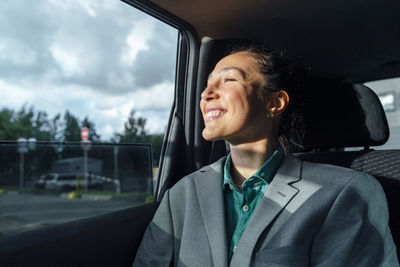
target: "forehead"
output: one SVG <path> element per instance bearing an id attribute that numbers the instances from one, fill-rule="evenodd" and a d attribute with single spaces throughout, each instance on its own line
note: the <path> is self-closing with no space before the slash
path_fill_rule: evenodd
<path id="1" fill-rule="evenodd" d="M 221 70 L 229 68 L 238 69 L 243 71 L 246 75 L 254 72 L 258 72 L 257 69 L 257 62 L 255 58 L 253 56 L 246 52 L 239 52 L 227 56 L 220 60 L 217 64 L 212 72 L 212 75 L 218 74 Z"/>

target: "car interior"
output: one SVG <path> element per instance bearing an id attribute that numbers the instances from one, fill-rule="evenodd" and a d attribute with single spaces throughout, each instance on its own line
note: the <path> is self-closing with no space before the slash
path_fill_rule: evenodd
<path id="1" fill-rule="evenodd" d="M 400 215 L 396 204 L 400 202 L 400 149 L 379 150 L 379 146 L 385 143 L 390 135 L 387 119 L 379 98 L 364 82 L 400 76 L 400 2 L 392 0 L 377 1 L 369 0 L 361 2 L 344 0 L 325 2 L 313 0 L 307 2 L 291 1 L 249 1 L 227 0 L 222 1 L 198 0 L 193 1 L 123 0 L 128 4 L 162 20 L 179 30 L 175 97 L 164 141 L 155 191 L 156 202 L 99 216 L 4 237 L 0 241 L 0 266 L 130 266 L 133 261 L 145 229 L 154 214 L 164 193 L 184 176 L 226 155 L 228 151 L 224 141 L 207 142 L 200 136 L 204 125 L 198 104 L 209 74 L 217 62 L 227 54 L 233 44 L 243 40 L 252 40 L 265 44 L 273 50 L 283 51 L 288 59 L 307 71 L 308 79 L 302 89 L 305 104 L 301 110 L 306 126 L 302 147 L 293 153 L 301 160 L 342 166 L 371 174 L 380 182 L 387 197 L 390 217 L 389 225 L 400 256 Z"/>

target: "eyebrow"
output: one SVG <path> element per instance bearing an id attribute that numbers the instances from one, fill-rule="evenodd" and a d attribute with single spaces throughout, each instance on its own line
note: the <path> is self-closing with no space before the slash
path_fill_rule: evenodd
<path id="1" fill-rule="evenodd" d="M 246 72 L 241 69 L 236 67 L 226 67 L 222 69 L 218 74 L 218 75 L 224 72 L 226 72 L 230 70 L 235 70 L 239 72 L 245 80 L 246 76 Z M 207 80 L 208 80 L 213 76 L 212 73 L 210 73 Z"/>

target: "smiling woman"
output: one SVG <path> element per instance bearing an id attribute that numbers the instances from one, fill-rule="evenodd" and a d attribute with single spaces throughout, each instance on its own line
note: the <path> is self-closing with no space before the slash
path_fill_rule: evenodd
<path id="1" fill-rule="evenodd" d="M 260 105 L 256 105 L 258 101 L 257 94 L 253 88 L 261 87 L 263 84 L 263 79 L 262 75 L 255 71 L 255 59 L 244 53 L 238 53 L 227 57 L 218 63 L 216 67 L 209 77 L 207 87 L 202 94 L 202 99 L 200 104 L 206 126 L 203 132 L 203 137 L 207 140 L 225 139 L 232 143 L 240 142 L 240 138 L 261 138 L 259 134 L 266 135 L 266 131 L 262 131 L 258 134 L 253 129 L 248 129 L 248 126 L 256 126 L 250 122 L 259 121 L 261 128 L 266 123 L 266 119 L 267 107 L 262 108 L 265 110 L 258 110 Z M 268 129 L 268 126 L 263 129 Z"/>
<path id="2" fill-rule="evenodd" d="M 163 138 L 172 105 L 174 93 L 178 30 L 121 2 L 115 1 L 80 0 L 64 1 L 40 0 L 33 5 L 23 0 L 0 3 L 0 149 L 0 236 L 75 220 L 152 201 L 153 185 L 153 168 L 158 166 Z M 87 128 L 89 144 L 80 145 L 82 128 Z M 73 202 L 68 198 L 77 198 Z M 161 93 L 164 97 L 159 99 Z"/>
<path id="3" fill-rule="evenodd" d="M 137 266 L 328 266 L 399 266 L 391 237 L 400 245 L 399 150 L 373 151 L 371 147 L 384 144 L 389 136 L 387 121 L 378 97 L 361 83 L 400 76 L 400 1 L 390 0 L 346 0 L 326 1 L 236 0 L 123 0 L 127 5 L 114 1 L 80 0 L 37 0 L 34 5 L 17 0 L 0 2 L 0 30 L 0 84 L 12 89 L 1 96 L 0 102 L 8 107 L 2 114 L 0 122 L 36 134 L 38 140 L 80 139 L 79 130 L 83 123 L 88 129 L 91 140 L 103 141 L 113 137 L 114 142 L 145 142 L 163 143 L 153 203 L 108 213 L 113 210 L 152 200 L 150 182 L 150 153 L 157 153 L 147 145 L 84 142 L 68 147 L 62 142 L 46 144 L 23 139 L 0 146 L 0 181 L 12 181 L 13 186 L 0 191 L 0 223 L 8 222 L 9 228 L 22 223 L 27 230 L 35 225 L 41 229 L 0 237 L 0 266 L 130 266 L 134 261 Z M 270 60 L 272 55 L 243 49 L 229 54 L 233 45 L 246 43 L 251 40 L 281 55 L 307 71 L 308 85 L 296 92 L 297 79 L 292 79 L 286 60 Z M 389 114 L 396 115 L 397 97 L 386 89 L 380 96 Z M 172 98 L 173 102 L 164 140 L 157 128 L 164 128 L 164 111 Z M 132 9 L 130 5 L 159 19 L 172 27 L 157 23 Z M 40 106 L 30 109 L 31 101 L 21 110 L 24 99 L 39 99 Z M 39 220 L 51 210 L 60 212 L 60 202 L 66 209 L 47 220 Z M 175 66 L 165 59 L 176 57 L 176 78 L 171 78 Z M 0 130 L 0 135 L 15 137 L 15 131 Z M 88 216 L 104 214 L 72 222 L 74 215 Z M 66 217 L 70 222 L 49 226 L 45 226 Z M 33 180 L 37 189 L 23 190 Z M 357 151 L 342 151 L 349 147 L 363 147 Z M 62 109 L 67 101 L 70 108 L 68 113 Z M 380 183 L 390 204 L 388 209 Z M 286 153 L 294 147 L 301 153 Z M 64 194 L 55 188 L 68 188 Z M 40 76 L 39 82 L 34 82 L 34 76 Z M 57 83 L 51 88 L 49 81 Z"/>
<path id="4" fill-rule="evenodd" d="M 283 129 L 293 127 L 292 122 L 285 118 L 293 118 L 295 102 L 296 82 L 290 81 L 289 76 L 295 81 L 294 67 L 276 54 L 256 44 L 251 48 L 245 48 L 222 58 L 209 75 L 207 87 L 201 95 L 200 105 L 205 127 L 201 135 L 207 140 L 224 140 L 229 144 L 230 152 L 227 156 L 186 176 L 166 192 L 154 217 L 147 228 L 132 266 L 313 266 L 398 266 L 396 250 L 388 224 L 388 209 L 384 192 L 378 182 L 371 175 L 335 166 L 301 161 L 289 153 L 288 148 L 278 142 Z"/>

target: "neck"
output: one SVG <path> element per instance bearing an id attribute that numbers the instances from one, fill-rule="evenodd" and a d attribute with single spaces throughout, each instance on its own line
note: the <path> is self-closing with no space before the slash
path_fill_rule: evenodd
<path id="1" fill-rule="evenodd" d="M 231 175 L 235 184 L 240 185 L 258 170 L 273 153 L 277 149 L 277 145 L 274 143 L 269 143 L 267 139 L 263 139 L 250 143 L 246 143 L 235 145 L 230 145 L 232 165 L 232 171 Z"/>

